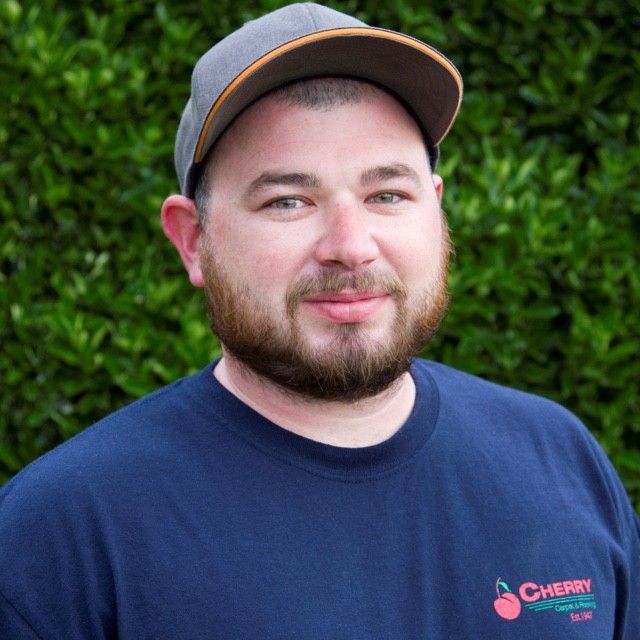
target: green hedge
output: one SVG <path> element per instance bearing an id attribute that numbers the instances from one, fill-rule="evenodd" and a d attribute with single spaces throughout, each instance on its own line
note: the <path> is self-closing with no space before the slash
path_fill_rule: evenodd
<path id="1" fill-rule="evenodd" d="M 187 95 L 192 64 L 212 42 L 251 17 L 279 6 L 282 2 L 110 0 L 103 2 L 0 1 L 0 144 L 0 265 L 0 483 L 32 459 L 132 399 L 201 367 L 219 351 L 204 322 L 200 292 L 191 289 L 176 254 L 161 233 L 158 212 L 163 198 L 177 189 L 172 163 L 173 136 Z M 458 251 L 451 278 L 454 303 L 440 335 L 424 354 L 497 381 L 557 399 L 579 415 L 600 440 L 620 472 L 636 506 L 640 509 L 640 269 L 640 196 L 638 190 L 640 111 L 640 4 L 615 0 L 465 0 L 430 6 L 417 0 L 382 2 L 348 0 L 331 4 L 376 24 L 408 32 L 443 49 L 465 75 L 466 93 L 460 118 L 442 150 L 446 206 Z"/>

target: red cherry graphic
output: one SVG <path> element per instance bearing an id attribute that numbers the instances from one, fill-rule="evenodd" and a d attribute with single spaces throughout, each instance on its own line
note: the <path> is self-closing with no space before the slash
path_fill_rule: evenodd
<path id="1" fill-rule="evenodd" d="M 496 585 L 496 589 L 498 597 L 494 602 L 494 607 L 499 616 L 507 620 L 514 620 L 521 614 L 521 604 L 518 598 L 512 593 L 511 593 L 507 584 L 498 578 Z M 501 595 L 499 588 L 501 585 L 508 592 Z"/>

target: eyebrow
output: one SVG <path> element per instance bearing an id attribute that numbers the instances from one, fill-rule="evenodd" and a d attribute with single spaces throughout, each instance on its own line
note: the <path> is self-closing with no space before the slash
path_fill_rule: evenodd
<path id="1" fill-rule="evenodd" d="M 296 186 L 305 188 L 316 189 L 321 188 L 321 180 L 314 174 L 293 172 L 284 174 L 272 173 L 264 173 L 250 183 L 243 195 L 243 199 L 248 200 L 263 189 L 272 186 Z M 414 182 L 418 188 L 423 189 L 423 183 L 418 173 L 409 165 L 402 163 L 395 163 L 388 165 L 382 165 L 365 170 L 360 177 L 361 186 L 369 186 L 378 182 L 396 178 L 408 178 Z"/>
<path id="2" fill-rule="evenodd" d="M 297 173 L 292 173 L 281 174 L 271 173 L 264 173 L 250 183 L 244 194 L 244 198 L 248 199 L 266 187 L 282 185 L 287 186 L 295 186 L 307 188 L 316 189 L 321 186 L 321 182 L 317 176 L 313 174 L 303 173 Z"/>
<path id="3" fill-rule="evenodd" d="M 422 180 L 417 172 L 413 168 L 406 164 L 402 163 L 393 163 L 395 164 L 379 166 L 368 169 L 362 173 L 360 181 L 363 186 L 369 186 L 378 182 L 396 178 L 408 178 L 414 182 L 420 189 L 424 188 Z"/>

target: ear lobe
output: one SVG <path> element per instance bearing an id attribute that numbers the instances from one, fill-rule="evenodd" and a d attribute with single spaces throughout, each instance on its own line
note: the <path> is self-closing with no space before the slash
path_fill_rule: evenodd
<path id="1" fill-rule="evenodd" d="M 433 174 L 432 177 L 437 196 L 439 201 L 442 202 L 443 186 L 443 180 L 441 176 L 437 174 Z"/>
<path id="2" fill-rule="evenodd" d="M 200 253 L 201 229 L 198 214 L 193 200 L 181 195 L 171 195 L 164 201 L 161 211 L 161 220 L 164 233 L 176 248 L 189 275 L 190 281 L 195 287 L 203 287 L 203 280 L 200 265 Z"/>

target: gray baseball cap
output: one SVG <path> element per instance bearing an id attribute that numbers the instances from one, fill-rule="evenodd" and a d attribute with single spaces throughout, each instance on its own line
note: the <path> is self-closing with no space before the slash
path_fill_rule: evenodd
<path id="1" fill-rule="evenodd" d="M 185 196 L 193 197 L 200 167 L 208 152 L 236 117 L 261 96 L 282 85 L 302 79 L 323 76 L 344 76 L 362 79 L 380 86 L 392 94 L 407 108 L 422 130 L 433 167 L 438 159 L 438 146 L 451 127 L 460 107 L 463 86 L 461 77 L 455 66 L 437 50 L 410 36 L 384 29 L 371 27 L 354 18 L 324 6 L 312 3 L 295 3 L 249 22 L 217 43 L 199 59 L 192 74 L 191 95 L 182 115 L 176 138 L 175 161 L 181 191 Z"/>

